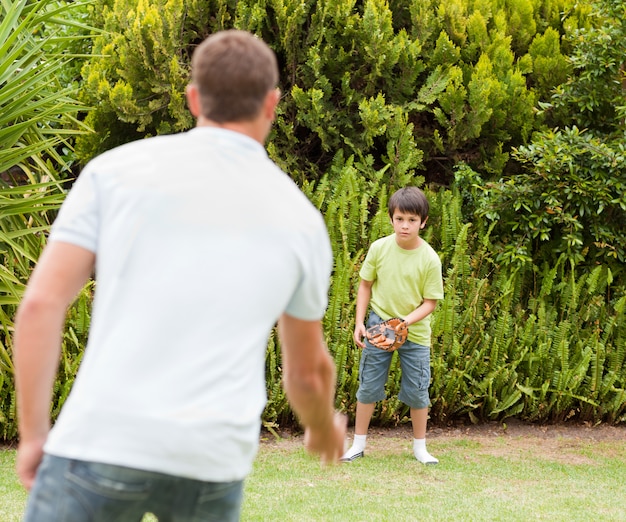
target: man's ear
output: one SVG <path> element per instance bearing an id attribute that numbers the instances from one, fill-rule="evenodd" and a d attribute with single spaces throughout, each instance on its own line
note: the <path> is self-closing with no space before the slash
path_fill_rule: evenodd
<path id="1" fill-rule="evenodd" d="M 275 118 L 276 108 L 280 100 L 281 92 L 279 87 L 268 92 L 264 101 L 263 110 L 264 116 L 271 121 L 274 121 Z"/>
<path id="2" fill-rule="evenodd" d="M 195 84 L 188 84 L 186 90 L 186 96 L 189 109 L 191 113 L 195 118 L 199 118 L 201 115 L 201 109 L 200 94 L 198 89 Z"/>

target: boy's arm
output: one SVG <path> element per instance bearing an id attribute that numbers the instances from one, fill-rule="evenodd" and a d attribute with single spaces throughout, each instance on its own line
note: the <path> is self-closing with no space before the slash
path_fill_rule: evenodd
<path id="1" fill-rule="evenodd" d="M 361 279 L 357 294 L 356 307 L 355 324 L 354 335 L 353 335 L 355 343 L 361 348 L 365 347 L 363 340 L 366 334 L 365 317 L 370 300 L 373 281 L 368 281 Z"/>
<path id="2" fill-rule="evenodd" d="M 284 385 L 288 400 L 305 428 L 305 445 L 309 451 L 320 455 L 322 462 L 336 462 L 343 453 L 347 422 L 347 418 L 335 412 L 334 405 L 336 376 L 334 363 L 325 346 L 321 321 L 305 321 L 283 314 L 279 320 L 278 327 L 283 359 Z"/>
<path id="3" fill-rule="evenodd" d="M 423 303 L 404 318 L 408 325 L 416 323 L 420 321 L 426 317 L 434 311 L 436 307 L 437 301 L 436 299 L 424 299 Z"/>
<path id="4" fill-rule="evenodd" d="M 43 454 L 43 448 L 50 426 L 49 412 L 52 395 L 52 390 L 60 355 L 60 342 L 68 307 L 91 275 L 95 258 L 93 252 L 65 242 L 51 242 L 44 250 L 32 275 L 16 315 L 14 339 L 14 349 L 15 381 L 17 396 L 19 434 L 20 438 L 16 467 L 20 480 L 29 490 Z"/>

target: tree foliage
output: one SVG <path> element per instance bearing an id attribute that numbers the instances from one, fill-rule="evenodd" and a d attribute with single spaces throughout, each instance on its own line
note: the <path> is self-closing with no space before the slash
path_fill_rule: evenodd
<path id="1" fill-rule="evenodd" d="M 530 143 L 514 147 L 513 156 L 521 168 L 497 181 L 490 181 L 466 166 L 459 169 L 457 179 L 460 185 L 472 193 L 472 200 L 478 206 L 477 215 L 498 223 L 496 230 L 506 256 L 554 262 L 563 254 L 575 265 L 586 261 L 588 265 L 607 262 L 616 274 L 623 273 L 623 265 L 626 260 L 626 173 L 624 141 L 626 98 L 626 7 L 620 2 L 602 0 L 594 3 L 595 9 L 589 12 L 584 24 L 568 36 L 572 51 L 568 58 L 571 72 L 566 81 L 554 87 L 551 100 L 540 105 L 546 122 L 553 127 L 535 133 Z"/>
<path id="2" fill-rule="evenodd" d="M 68 53 L 62 51 L 69 41 L 59 34 L 64 24 L 81 28 L 81 23 L 69 20 L 68 13 L 70 6 L 53 0 L 39 0 L 35 2 L 24 0 L 7 1 L 0 2 L 0 172 L 7 178 L 18 172 L 31 182 L 35 182 L 43 175 L 54 178 L 58 172 L 68 172 L 71 165 L 71 140 L 65 139 L 86 130 L 77 118 L 77 114 L 86 108 L 75 100 L 76 87 L 70 84 L 64 84 L 60 79 L 71 58 Z"/>
<path id="3" fill-rule="evenodd" d="M 215 30 L 234 27 L 254 32 L 269 42 L 279 56 L 283 97 L 269 151 L 298 181 L 319 179 L 331 166 L 338 151 L 373 165 L 378 170 L 387 165 L 387 176 L 391 181 L 417 175 L 442 183 L 451 182 L 454 164 L 461 159 L 493 176 L 501 174 L 508 161 L 511 147 L 525 143 L 542 122 L 534 114 L 537 96 L 564 79 L 567 69 L 559 44 L 572 4 L 571 0 L 514 0 L 503 2 L 492 0 L 414 0 L 407 2 L 325 0 L 321 1 L 269 0 L 200 2 L 196 0 L 160 0 L 153 2 L 134 0 L 99 0 L 94 7 L 106 32 L 96 39 L 92 58 L 84 67 L 83 101 L 97 107 L 88 120 L 99 134 L 78 140 L 82 160 L 117 144 L 150 135 L 187 128 L 192 124 L 180 95 L 188 78 L 189 57 L 196 43 Z"/>
<path id="4" fill-rule="evenodd" d="M 326 219 L 335 257 L 324 331 L 337 368 L 337 407 L 353 414 L 360 352 L 352 341 L 358 270 L 371 242 L 391 231 L 385 208 L 389 195 L 401 185 L 423 186 L 431 201 L 431 215 L 423 236 L 439 251 L 444 266 L 445 294 L 433 316 L 431 416 L 437 422 L 500 420 L 513 416 L 534 421 L 626 421 L 626 332 L 623 258 L 624 252 L 624 6 L 616 0 L 579 3 L 572 0 L 245 0 L 94 0 L 87 5 L 46 0 L 0 0 L 6 15 L 1 21 L 0 115 L 13 114 L 0 132 L 0 171 L 17 166 L 36 182 L 45 174 L 56 180 L 58 170 L 70 173 L 72 139 L 83 162 L 99 152 L 134 139 L 187 129 L 193 124 L 183 98 L 193 47 L 214 31 L 235 27 L 255 32 L 270 44 L 278 55 L 283 96 L 268 147 L 270 155 L 292 175 Z M 63 196 L 56 181 L 33 187 L 0 187 L 3 344 L 0 348 L 0 437 L 15 436 L 15 414 L 10 362 L 12 315 L 32 266 L 45 241 L 45 232 Z M 92 286 L 86 287 L 70 311 L 62 341 L 62 357 L 52 413 L 55 418 L 73 382 L 88 332 Z M 268 427 L 294 422 L 284 394 L 279 340 L 272 334 L 267 347 L 267 406 L 263 419 Z M 388 383 L 389 398 L 377 406 L 374 423 L 408 422 L 408 409 L 397 400 L 401 371 L 395 358 Z M 81 105 L 94 110 L 84 113 L 72 94 L 79 68 Z M 55 23 L 71 8 L 73 24 Z M 83 116 L 94 132 L 80 136 Z M 90 30 L 94 39 L 76 39 Z M 88 53 L 86 60 L 69 57 Z"/>
<path id="5" fill-rule="evenodd" d="M 0 438 L 11 439 L 16 435 L 15 394 L 13 383 L 12 348 L 13 317 L 28 279 L 45 243 L 47 232 L 65 195 L 61 180 L 71 175 L 73 160 L 72 139 L 87 128 L 79 121 L 79 113 L 86 108 L 76 100 L 76 86 L 73 82 L 75 52 L 80 44 L 76 39 L 87 30 L 81 13 L 84 3 L 74 2 L 69 4 L 52 0 L 0 0 L 0 175 L 0 297 Z M 62 369 L 56 386 L 55 401 L 59 396 L 60 388 L 72 385 L 73 373 Z M 78 341 L 74 346 L 73 356 L 77 358 L 87 336 L 73 334 Z M 64 340 L 64 355 L 70 349 Z M 71 327 L 64 335 L 69 336 L 72 332 Z"/>

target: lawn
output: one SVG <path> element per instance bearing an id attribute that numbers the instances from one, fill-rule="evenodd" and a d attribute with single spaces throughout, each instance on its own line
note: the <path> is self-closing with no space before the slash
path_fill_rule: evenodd
<path id="1" fill-rule="evenodd" d="M 493 425 L 477 429 L 433 430 L 429 439 L 429 450 L 441 460 L 438 466 L 422 466 L 412 457 L 409 430 L 371 430 L 365 458 L 346 464 L 324 468 L 303 450 L 300 436 L 277 440 L 265 434 L 252 474 L 247 481 L 242 521 L 393 521 L 526 521 L 539 520 L 562 521 L 626 521 L 626 428 L 597 427 L 575 429 Z M 18 521 L 27 495 L 18 485 L 13 470 L 15 454 L 12 449 L 0 450 L 0 521 L 6 522 Z"/>

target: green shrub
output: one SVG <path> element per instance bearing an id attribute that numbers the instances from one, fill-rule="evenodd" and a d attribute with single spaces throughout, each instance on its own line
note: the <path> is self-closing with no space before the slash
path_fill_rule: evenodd
<path id="1" fill-rule="evenodd" d="M 95 0 L 88 23 L 96 28 L 92 53 L 82 69 L 81 101 L 96 108 L 86 116 L 96 132 L 77 138 L 81 161 L 118 144 L 152 135 L 188 129 L 193 123 L 182 99 L 192 48 L 211 32 L 232 27 L 250 30 L 267 40 L 279 56 L 283 97 L 268 147 L 270 155 L 291 174 L 325 217 L 336 258 L 323 330 L 337 369 L 337 407 L 353 415 L 360 353 L 352 340 L 358 271 L 371 241 L 391 232 L 385 206 L 390 193 L 404 185 L 424 186 L 431 201 L 431 217 L 423 235 L 440 254 L 444 266 L 445 294 L 433 316 L 431 415 L 434 422 L 501 420 L 512 416 L 535 421 L 581 420 L 617 423 L 626 421 L 626 333 L 623 258 L 624 201 L 623 172 L 623 90 L 616 78 L 623 58 L 623 6 L 615 0 L 604 0 L 603 9 L 566 0 L 434 0 L 346 2 L 339 0 L 308 1 Z M 64 194 L 53 184 L 35 186 L 33 194 L 11 193 L 11 205 L 0 202 L 0 210 L 13 209 L 10 219 L 2 219 L 2 345 L 0 349 L 0 436 L 11 440 L 16 432 L 10 353 L 12 315 L 52 217 Z M 71 92 L 58 88 L 70 125 L 53 118 L 23 134 L 21 126 L 0 132 L 0 138 L 23 136 L 32 154 L 42 142 L 53 150 L 35 165 L 54 174 L 54 162 L 69 171 L 70 165 L 55 149 L 61 142 L 69 147 L 80 126 Z M 70 389 L 86 341 L 92 286 L 87 286 L 68 315 L 52 413 L 54 420 Z M 262 420 L 271 429 L 295 422 L 282 388 L 280 345 L 273 332 L 266 351 L 268 403 Z M 397 359 L 392 363 L 387 399 L 377 406 L 374 423 L 389 424 L 408 421 L 408 409 L 397 400 L 400 372 Z M 27 160 L 23 148 L 6 153 L 0 149 L 0 171 Z M 70 88 L 77 70 L 72 61 L 57 81 Z M 6 59 L 0 67 L 0 78 L 9 78 L 20 64 Z M 23 60 L 25 74 L 58 71 L 62 67 L 37 69 L 33 61 Z M 37 39 L 19 40 L 34 58 Z M 41 104 L 10 104 L 24 114 Z M 0 33 L 8 34 L 6 16 L 0 23 Z M 1 5 L 47 5 L 20 1 Z M 82 7 L 77 28 L 85 31 Z M 595 90 L 593 79 L 607 84 Z M 13 82 L 15 89 L 33 84 Z"/>
<path id="2" fill-rule="evenodd" d="M 82 2 L 65 3 L 53 0 L 26 1 L 16 0 L 0 2 L 0 127 L 0 272 L 0 438 L 12 440 L 16 434 L 12 352 L 13 317 L 28 279 L 45 243 L 45 235 L 65 195 L 60 179 L 70 176 L 73 160 L 72 137 L 87 130 L 79 120 L 79 113 L 86 108 L 75 99 L 75 87 L 72 83 L 72 61 L 77 41 L 67 36 L 82 34 L 86 29 L 80 21 L 84 6 Z M 59 382 L 61 386 L 74 377 L 62 372 Z M 84 338 L 80 338 L 80 345 L 84 346 Z M 77 20 L 70 18 L 78 12 Z"/>
<path id="3" fill-rule="evenodd" d="M 571 54 L 568 58 L 570 71 L 567 81 L 553 89 L 551 103 L 542 103 L 543 118 L 555 128 L 536 132 L 530 143 L 515 146 L 511 155 L 517 162 L 517 170 L 512 169 L 499 179 L 493 180 L 466 165 L 459 165 L 456 179 L 460 189 L 468 196 L 478 219 L 486 218 L 496 223 L 495 234 L 506 257 L 516 257 L 554 264 L 563 254 L 572 265 L 586 264 L 591 270 L 597 263 L 607 264 L 618 278 L 625 277 L 623 267 L 626 260 L 626 239 L 623 232 L 626 227 L 626 178 L 624 136 L 626 111 L 623 56 L 626 52 L 626 37 L 625 6 L 620 2 L 602 0 L 594 3 L 584 26 L 570 34 Z M 544 38 L 536 41 L 535 54 L 546 48 L 548 32 Z M 558 62 L 550 60 L 553 65 L 559 69 Z"/>
<path id="4" fill-rule="evenodd" d="M 530 262 L 502 263 L 498 262 L 498 246 L 492 242 L 491 230 L 473 226 L 463 219 L 462 195 L 447 190 L 427 191 L 431 204 L 431 216 L 423 237 L 440 253 L 444 267 L 445 297 L 438 305 L 433 317 L 431 416 L 435 424 L 464 420 L 477 422 L 515 417 L 531 421 L 554 422 L 566 419 L 617 423 L 626 421 L 626 327 L 625 316 L 626 294 L 608 267 L 599 265 L 591 271 L 572 265 L 564 254 L 552 264 L 535 265 Z M 358 272 L 368 245 L 375 239 L 392 231 L 385 211 L 388 193 L 394 191 L 384 183 L 367 182 L 376 175 L 361 176 L 357 168 L 349 167 L 336 172 L 331 182 L 325 179 L 315 186 L 308 185 L 304 189 L 325 215 L 335 251 L 335 268 L 332 280 L 329 306 L 324 322 L 327 341 L 337 367 L 337 407 L 354 415 L 360 351 L 352 341 Z M 388 398 L 377 406 L 373 422 L 385 425 L 408 421 L 408 408 L 397 401 L 400 381 L 400 369 L 397 358 L 393 360 L 387 389 Z"/>
<path id="5" fill-rule="evenodd" d="M 370 0 L 360 3 L 331 0 L 304 3 L 288 0 L 233 2 L 201 2 L 197 0 L 160 0 L 156 3 L 137 0 L 99 0 L 94 7 L 94 23 L 106 31 L 95 39 L 92 57 L 84 66 L 83 100 L 97 109 L 87 118 L 97 134 L 79 139 L 78 149 L 83 161 L 115 145 L 146 136 L 186 129 L 192 125 L 181 95 L 188 78 L 189 58 L 197 42 L 216 30 L 236 27 L 254 32 L 269 42 L 279 57 L 283 98 L 269 148 L 271 155 L 299 181 L 320 179 L 331 167 L 338 152 L 370 162 L 378 172 L 386 165 L 388 181 L 397 183 L 401 176 L 420 174 L 444 183 L 450 182 L 455 162 L 460 158 L 496 177 L 506 165 L 510 148 L 524 143 L 541 124 L 534 111 L 535 101 L 562 81 L 566 69 L 557 38 L 565 33 L 573 2 L 567 0 L 531 2 L 527 0 L 474 2 L 469 0 L 393 2 Z"/>
<path id="6" fill-rule="evenodd" d="M 3 179 L 0 183 L 35 183 L 41 180 L 57 179 L 61 173 L 67 175 L 72 165 L 71 141 L 67 138 L 88 130 L 78 120 L 78 113 L 86 108 L 75 100 L 76 87 L 67 81 L 64 71 L 71 68 L 72 57 L 68 49 L 70 40 L 57 34 L 76 23 L 69 20 L 72 9 L 79 10 L 83 5 L 79 2 L 68 5 L 54 0 L 40 0 L 36 2 L 13 0 L 0 3 L 0 102 L 0 173 Z"/>

